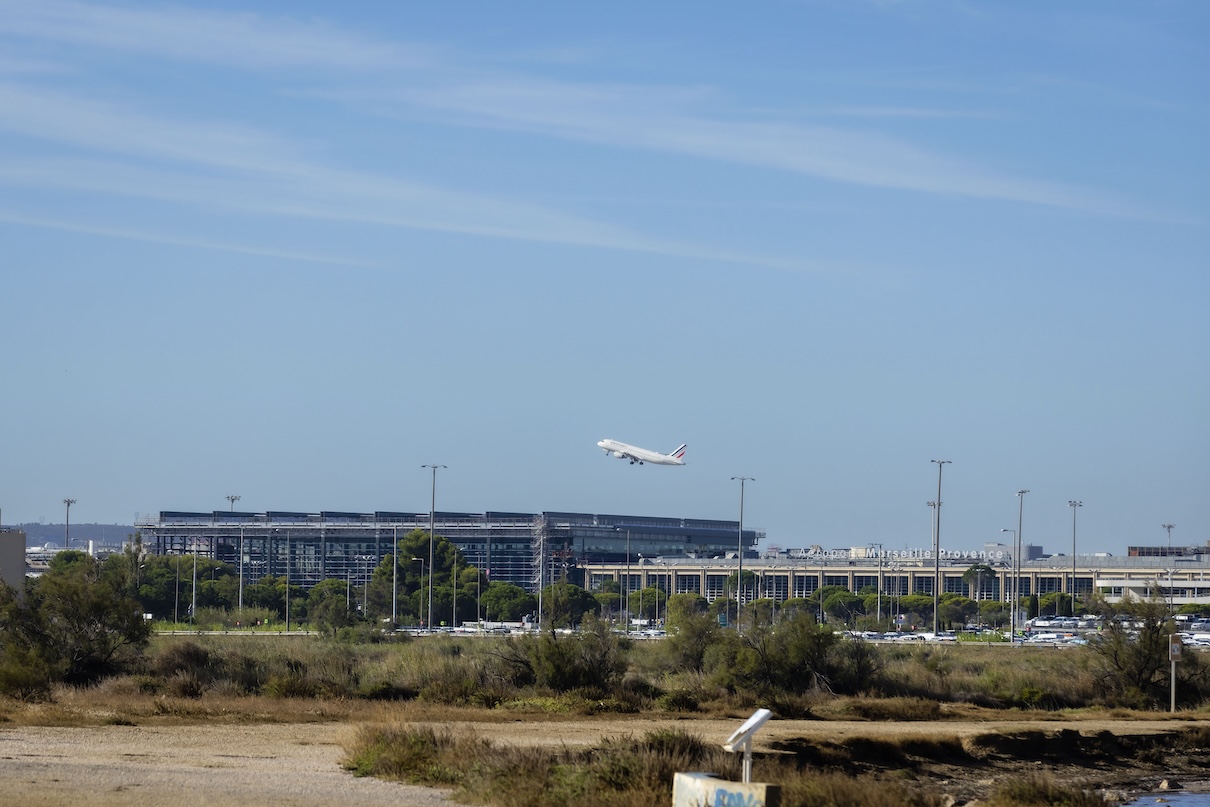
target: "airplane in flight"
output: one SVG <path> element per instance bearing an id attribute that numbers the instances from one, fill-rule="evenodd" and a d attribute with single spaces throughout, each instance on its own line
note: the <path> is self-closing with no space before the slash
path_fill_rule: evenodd
<path id="1" fill-rule="evenodd" d="M 608 454 L 620 459 L 629 459 L 631 464 L 640 464 L 648 463 L 662 465 L 675 465 L 680 466 L 685 464 L 683 457 L 687 446 L 683 444 L 669 454 L 664 454 L 654 451 L 634 446 L 610 439 L 603 439 L 596 444 Z"/>

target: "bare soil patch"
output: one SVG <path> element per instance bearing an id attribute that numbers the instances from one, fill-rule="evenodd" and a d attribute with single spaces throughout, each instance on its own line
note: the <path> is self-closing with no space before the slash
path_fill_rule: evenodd
<path id="1" fill-rule="evenodd" d="M 72 711 L 12 707 L 0 714 L 0 804 L 156 807 L 160 805 L 329 805 L 343 801 L 365 806 L 446 804 L 444 791 L 354 777 L 342 768 L 345 742 L 360 723 L 405 722 L 473 733 L 496 743 L 575 747 L 595 744 L 604 739 L 675 727 L 720 745 L 739 724 L 738 718 L 696 718 L 665 715 L 573 717 L 427 708 L 404 704 L 363 709 L 298 702 L 260 712 L 245 700 L 246 711 L 210 706 L 192 715 L 183 706 L 121 716 L 102 708 Z M 973 718 L 904 722 L 829 720 L 773 720 L 757 735 L 757 754 L 795 754 L 807 765 L 864 776 L 903 776 L 936 785 L 962 802 L 985 796 L 998 781 L 1030 771 L 1045 771 L 1057 780 L 1092 789 L 1144 792 L 1164 778 L 1176 778 L 1188 787 L 1210 777 L 1210 749 L 1188 742 L 1189 730 L 1210 736 L 1210 721 L 1194 717 L 1141 719 L 996 713 Z"/>

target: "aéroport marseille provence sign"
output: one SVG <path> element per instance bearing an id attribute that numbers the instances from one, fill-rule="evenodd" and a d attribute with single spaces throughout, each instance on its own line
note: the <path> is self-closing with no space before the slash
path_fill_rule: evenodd
<path id="1" fill-rule="evenodd" d="M 880 554 L 883 560 L 895 561 L 900 560 L 933 560 L 932 549 L 910 548 L 901 550 L 843 549 L 812 549 L 794 553 L 796 557 L 801 557 L 811 560 L 877 560 Z M 1011 557 L 1009 553 L 1002 550 L 986 551 L 963 551 L 942 549 L 939 553 L 939 559 L 990 563 L 1005 562 Z"/>

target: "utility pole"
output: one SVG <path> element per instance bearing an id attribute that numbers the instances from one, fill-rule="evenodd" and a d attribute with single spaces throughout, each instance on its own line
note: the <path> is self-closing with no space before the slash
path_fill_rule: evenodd
<path id="1" fill-rule="evenodd" d="M 736 632 L 740 633 L 743 584 L 742 570 L 743 566 L 743 525 L 744 503 L 744 488 L 746 481 L 754 481 L 754 478 L 744 476 L 732 477 L 732 481 L 741 481 L 738 541 L 737 566 L 737 599 Z"/>
<path id="2" fill-rule="evenodd" d="M 1030 492 L 1026 489 L 1022 489 L 1017 491 L 1017 495 L 1019 499 L 1019 517 L 1018 526 L 1016 534 L 1016 541 L 1017 545 L 1014 558 L 1017 568 L 1017 573 L 1016 594 L 1018 602 L 1020 598 L 1021 551 L 1022 543 L 1023 513 L 1024 495 Z"/>
<path id="3" fill-rule="evenodd" d="M 70 523 L 70 506 L 78 501 L 73 498 L 64 498 L 63 501 L 66 510 L 65 521 L 65 530 L 64 549 L 70 549 L 69 527 Z"/>
<path id="4" fill-rule="evenodd" d="M 1160 526 L 1167 531 L 1168 539 L 1167 557 L 1169 558 L 1168 563 L 1172 564 L 1172 543 L 1171 534 L 1175 524 L 1167 523 Z M 1172 579 L 1172 570 L 1169 570 L 1169 578 L 1168 593 L 1169 607 L 1170 615 L 1174 610 L 1174 597 Z"/>
<path id="5" fill-rule="evenodd" d="M 1076 563 L 1076 517 L 1077 509 L 1082 506 L 1082 502 L 1078 500 L 1069 500 L 1068 504 L 1072 511 L 1072 571 L 1071 584 L 1069 588 L 1070 606 L 1070 616 L 1075 617 Z"/>
<path id="6" fill-rule="evenodd" d="M 429 564 L 428 599 L 428 614 L 429 622 L 432 623 L 433 607 L 433 579 L 435 571 L 434 558 L 434 540 L 435 498 L 435 481 L 438 468 L 448 468 L 444 465 L 432 464 L 424 464 L 421 468 L 430 468 L 432 472 L 431 498 L 429 526 Z M 429 629 L 433 630 L 433 625 L 429 624 Z"/>
<path id="7" fill-rule="evenodd" d="M 934 617 L 933 632 L 935 637 L 939 630 L 939 600 L 941 579 L 940 570 L 940 541 L 941 507 L 942 503 L 941 492 L 942 472 L 944 464 L 951 464 L 951 461 L 935 459 L 930 462 L 938 464 L 938 488 L 936 505 L 934 556 Z"/>

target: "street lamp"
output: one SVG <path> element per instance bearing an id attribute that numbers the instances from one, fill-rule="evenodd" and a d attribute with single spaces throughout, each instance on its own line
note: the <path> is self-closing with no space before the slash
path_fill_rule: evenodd
<path id="1" fill-rule="evenodd" d="M 458 553 L 456 547 L 453 551 L 453 558 L 451 564 L 452 611 L 451 629 L 456 630 L 458 626 L 457 611 L 457 596 L 458 574 L 457 564 L 458 560 Z"/>
<path id="2" fill-rule="evenodd" d="M 421 565 L 421 571 L 420 580 L 423 581 L 424 577 L 424 566 L 425 562 L 422 557 L 413 557 L 411 562 L 419 562 Z M 421 617 L 421 624 L 426 628 L 430 627 L 425 620 L 422 612 Z M 423 598 L 421 598 L 420 605 L 423 605 Z M 418 584 L 418 590 L 419 588 L 419 582 Z"/>
<path id="3" fill-rule="evenodd" d="M 286 529 L 285 578 L 285 627 L 287 634 L 290 629 L 290 583 L 291 559 L 290 530 Z"/>
<path id="4" fill-rule="evenodd" d="M 65 521 L 65 533 L 64 548 L 69 550 L 70 546 L 69 532 L 70 518 L 70 507 L 77 501 L 73 498 L 65 498 L 62 500 L 65 505 L 66 512 Z"/>
<path id="5" fill-rule="evenodd" d="M 668 569 L 666 561 L 662 557 L 656 560 L 662 571 L 659 580 L 663 584 L 665 616 L 665 623 L 667 619 L 667 602 L 670 591 L 672 587 L 671 583 L 671 579 L 668 574 Z M 659 599 L 657 594 L 656 607 L 656 622 L 659 623 Z"/>
<path id="6" fill-rule="evenodd" d="M 1072 571 L 1071 584 L 1069 589 L 1070 603 L 1070 616 L 1075 617 L 1076 563 L 1076 517 L 1077 509 L 1082 506 L 1082 502 L 1078 500 L 1069 500 L 1068 504 L 1072 511 Z"/>
<path id="7" fill-rule="evenodd" d="M 741 629 L 741 617 L 743 582 L 742 572 L 743 546 L 744 489 L 746 481 L 754 481 L 754 478 L 743 476 L 731 477 L 732 481 L 737 480 L 741 482 L 738 540 L 737 567 L 737 603 L 736 628 L 737 634 Z"/>
<path id="8" fill-rule="evenodd" d="M 230 494 L 225 497 L 230 503 L 230 509 L 232 513 L 234 510 L 234 505 L 236 501 L 240 500 L 241 496 L 233 494 Z"/>
<path id="9" fill-rule="evenodd" d="M 397 626 L 397 582 L 398 560 L 398 527 L 393 527 L 393 544 L 392 559 L 393 563 L 392 572 L 392 630 Z"/>
<path id="10" fill-rule="evenodd" d="M 444 465 L 432 464 L 425 464 L 420 467 L 432 469 L 432 477 L 429 532 L 429 567 L 430 571 L 428 589 L 428 611 L 429 621 L 432 622 L 433 590 L 434 550 L 435 486 L 437 468 L 448 468 Z"/>
<path id="11" fill-rule="evenodd" d="M 1011 588 L 1009 589 L 1008 596 L 1010 611 L 1010 643 L 1015 636 L 1016 618 L 1016 598 L 1019 591 L 1019 582 L 1016 578 L 1016 573 L 1014 570 L 1017 560 L 1016 540 L 1017 530 L 1005 528 L 1000 530 L 1002 532 L 1009 532 L 1013 534 L 1013 563 L 1010 567 L 1009 574 Z"/>
<path id="12" fill-rule="evenodd" d="M 626 578 L 624 586 L 623 606 L 625 615 L 625 620 L 626 632 L 629 633 L 631 624 L 631 616 L 629 610 L 629 597 L 631 582 L 630 564 L 631 552 L 631 533 L 629 528 L 626 528 Z"/>
<path id="13" fill-rule="evenodd" d="M 1172 558 L 1172 551 L 1171 532 L 1175 525 L 1170 523 L 1167 523 L 1160 526 L 1167 531 L 1168 540 L 1167 557 Z M 1174 602 L 1172 595 L 1172 571 L 1169 569 L 1169 606 L 1170 614 L 1173 610 Z"/>
<path id="14" fill-rule="evenodd" d="M 940 571 L 940 540 L 941 506 L 942 502 L 941 493 L 942 472 L 944 464 L 952 464 L 951 461 L 934 459 L 929 461 L 938 465 L 938 489 L 936 503 L 934 556 L 934 571 L 935 575 L 934 586 L 934 637 L 939 631 L 939 599 L 941 578 Z"/>
<path id="15" fill-rule="evenodd" d="M 1019 499 L 1019 513 L 1018 526 L 1016 535 L 1017 551 L 1015 559 L 1017 564 L 1018 580 L 1018 589 L 1017 596 L 1020 597 L 1020 585 L 1021 563 L 1020 551 L 1022 546 L 1023 538 L 1023 512 L 1024 496 L 1031 491 L 1024 489 L 1019 489 L 1016 494 Z"/>
<path id="16" fill-rule="evenodd" d="M 871 547 L 877 547 L 878 553 L 878 586 L 877 609 L 877 621 L 879 624 L 879 629 L 881 629 L 882 601 L 883 587 L 883 552 L 881 543 L 871 543 Z"/>

